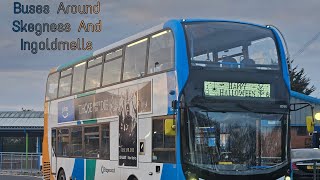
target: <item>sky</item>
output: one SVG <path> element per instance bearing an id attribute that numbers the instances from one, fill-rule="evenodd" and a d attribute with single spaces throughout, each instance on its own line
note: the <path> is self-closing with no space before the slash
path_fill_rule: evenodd
<path id="1" fill-rule="evenodd" d="M 21 108 L 37 110 L 43 110 L 46 79 L 50 69 L 70 61 L 78 57 L 88 54 L 91 51 L 40 51 L 36 54 L 27 51 L 20 50 L 20 41 L 43 41 L 47 38 L 51 41 L 55 39 L 72 41 L 81 38 L 93 42 L 93 51 L 130 36 L 170 19 L 195 18 L 224 19 L 251 22 L 264 25 L 271 24 L 279 28 L 287 42 L 290 54 L 294 54 L 320 31 L 320 9 L 320 0 L 267 0 L 244 0 L 240 1 L 230 0 L 173 0 L 100 0 L 101 5 L 99 14 L 87 15 L 57 13 L 59 3 L 62 2 L 66 5 L 96 5 L 97 0 L 62 0 L 58 1 L 50 0 L 0 0 L 0 7 L 0 111 L 11 110 L 21 110 Z M 303 53 L 295 57 L 294 65 L 305 69 L 307 76 L 311 78 L 311 83 L 318 89 L 310 95 L 320 98 L 320 78 L 318 74 L 318 70 L 320 63 L 320 38 L 314 41 Z M 12 32 L 14 20 L 22 20 L 26 23 L 71 23 L 71 32 L 45 32 L 38 36 L 33 32 Z M 49 5 L 50 14 L 14 14 L 13 9 L 14 2 L 19 2 L 23 5 L 44 5 Z M 81 21 L 96 23 L 100 20 L 102 21 L 102 32 L 76 32 Z"/>

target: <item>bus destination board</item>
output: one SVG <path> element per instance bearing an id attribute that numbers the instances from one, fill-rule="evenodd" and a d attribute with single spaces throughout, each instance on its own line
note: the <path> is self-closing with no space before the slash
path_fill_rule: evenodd
<path id="1" fill-rule="evenodd" d="M 227 82 L 218 82 L 204 81 L 204 92 L 205 96 L 224 97 L 240 97 L 261 98 L 270 98 L 271 87 L 270 84 L 252 83 L 247 83 Z"/>

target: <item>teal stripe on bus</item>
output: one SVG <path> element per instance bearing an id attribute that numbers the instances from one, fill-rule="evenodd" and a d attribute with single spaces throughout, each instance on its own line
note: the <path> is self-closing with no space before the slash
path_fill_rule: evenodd
<path id="1" fill-rule="evenodd" d="M 96 164 L 96 159 L 86 159 L 86 180 L 95 180 L 95 176 Z"/>
<path id="2" fill-rule="evenodd" d="M 91 119 L 89 120 L 85 120 L 81 123 L 84 124 L 96 124 L 97 123 L 97 119 Z"/>
<path id="3" fill-rule="evenodd" d="M 91 91 L 77 95 L 77 99 L 78 98 L 91 95 L 96 94 L 96 91 Z"/>
<path id="4" fill-rule="evenodd" d="M 93 56 L 93 52 L 91 52 L 83 56 L 77 58 L 69 62 L 59 66 L 57 69 L 57 71 L 59 71 L 65 68 L 70 67 L 76 64 L 77 64 L 82 61 L 88 58 Z"/>

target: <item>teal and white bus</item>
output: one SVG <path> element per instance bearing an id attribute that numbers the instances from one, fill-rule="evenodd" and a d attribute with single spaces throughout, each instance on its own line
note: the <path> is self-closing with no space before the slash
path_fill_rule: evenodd
<path id="1" fill-rule="evenodd" d="M 241 22 L 214 20 L 182 20 L 171 20 L 93 52 L 90 56 L 61 66 L 51 71 L 48 77 L 46 94 L 43 151 L 43 174 L 45 180 L 86 180 L 119 179 L 123 180 L 174 179 L 277 179 L 286 177 L 290 166 L 289 121 L 289 97 L 290 83 L 284 49 L 279 33 L 273 27 Z"/>

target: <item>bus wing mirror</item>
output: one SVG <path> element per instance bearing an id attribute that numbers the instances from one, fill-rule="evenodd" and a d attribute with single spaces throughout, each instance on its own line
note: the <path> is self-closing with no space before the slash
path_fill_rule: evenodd
<path id="1" fill-rule="evenodd" d="M 176 134 L 175 127 L 175 123 L 174 119 L 165 119 L 165 135 L 168 136 L 175 136 Z"/>
<path id="2" fill-rule="evenodd" d="M 307 130 L 309 133 L 313 133 L 314 131 L 314 124 L 313 117 L 311 116 L 306 116 L 306 122 Z"/>
<path id="3" fill-rule="evenodd" d="M 172 102 L 172 106 L 171 104 L 173 110 L 176 110 L 178 107 L 178 101 L 177 100 L 173 100 Z"/>

